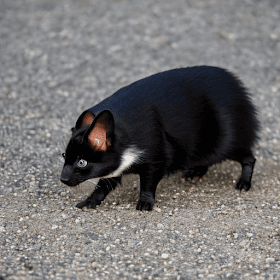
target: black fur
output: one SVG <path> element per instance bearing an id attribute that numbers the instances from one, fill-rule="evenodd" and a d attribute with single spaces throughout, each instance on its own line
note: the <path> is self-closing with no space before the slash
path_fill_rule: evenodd
<path id="1" fill-rule="evenodd" d="M 164 176 L 182 170 L 184 178 L 202 177 L 207 171 L 209 166 L 227 159 L 238 161 L 242 166 L 242 174 L 236 186 L 237 190 L 250 190 L 255 159 L 252 153 L 252 146 L 258 139 L 259 126 L 256 109 L 253 105 L 249 95 L 239 79 L 227 71 L 217 67 L 201 66 L 170 70 L 156 74 L 141 80 L 121 89 L 95 106 L 85 111 L 79 118 L 73 131 L 72 138 L 66 150 L 65 164 L 60 180 L 68 185 L 73 186 L 91 178 L 104 177 L 118 168 L 122 161 L 122 156 L 131 146 L 140 157 L 126 170 L 122 174 L 135 173 L 140 175 L 140 196 L 136 209 L 141 210 L 152 210 L 155 200 L 155 193 L 158 183 Z M 109 179 L 100 179 L 98 187 L 88 199 L 76 206 L 80 208 L 85 206 L 95 208 L 121 180 L 120 173 L 117 177 Z M 105 127 L 106 142 L 99 150 L 94 148 L 89 142 L 89 133 L 99 127 Z M 85 159 L 89 164 L 84 168 L 78 168 L 77 163 L 80 159 Z M 84 124 L 86 117 L 91 114 L 95 117 L 93 123 Z"/>

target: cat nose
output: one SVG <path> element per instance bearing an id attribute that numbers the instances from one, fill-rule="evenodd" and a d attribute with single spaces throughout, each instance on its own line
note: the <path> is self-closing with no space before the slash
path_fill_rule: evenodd
<path id="1" fill-rule="evenodd" d="M 68 185 L 70 181 L 71 174 L 71 170 L 70 166 L 66 166 L 68 165 L 64 166 L 61 174 L 60 181 L 63 183 Z"/>
<path id="2" fill-rule="evenodd" d="M 67 179 L 66 179 L 61 176 L 60 181 L 65 184 L 67 184 L 69 181 L 68 177 Z"/>
<path id="3" fill-rule="evenodd" d="M 70 179 L 69 175 L 68 177 L 67 174 L 61 174 L 60 181 L 65 184 L 68 185 L 69 185 Z"/>

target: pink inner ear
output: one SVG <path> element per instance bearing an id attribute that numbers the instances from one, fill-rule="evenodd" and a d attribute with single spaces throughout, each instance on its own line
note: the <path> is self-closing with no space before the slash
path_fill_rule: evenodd
<path id="1" fill-rule="evenodd" d="M 94 119 L 93 113 L 92 115 L 90 112 L 87 112 L 83 118 L 82 122 L 82 126 L 87 125 L 93 124 L 92 123 Z"/>
<path id="2" fill-rule="evenodd" d="M 106 131 L 103 125 L 98 123 L 96 123 L 96 124 L 92 130 L 89 134 L 88 138 L 91 145 L 91 146 L 97 150 L 104 151 L 106 151 L 107 147 L 106 138 Z"/>

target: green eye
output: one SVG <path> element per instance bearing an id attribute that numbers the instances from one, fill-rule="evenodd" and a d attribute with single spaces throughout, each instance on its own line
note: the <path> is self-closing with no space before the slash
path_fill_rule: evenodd
<path id="1" fill-rule="evenodd" d="M 77 164 L 77 166 L 82 168 L 87 166 L 87 161 L 86 160 L 80 159 Z"/>

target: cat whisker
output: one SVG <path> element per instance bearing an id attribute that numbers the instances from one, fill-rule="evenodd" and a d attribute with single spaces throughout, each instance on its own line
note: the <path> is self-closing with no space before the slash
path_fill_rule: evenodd
<path id="1" fill-rule="evenodd" d="M 112 190 L 114 189 L 113 188 L 110 182 L 111 181 L 106 178 L 106 181 L 108 181 L 110 185 L 111 189 L 111 190 L 109 189 L 107 183 L 106 186 L 109 192 Z M 112 177 L 111 179 L 113 179 Z"/>
<path id="2" fill-rule="evenodd" d="M 111 179 L 117 184 L 119 183 L 112 177 L 109 179 Z M 123 174 L 119 175 L 122 176 L 122 175 Z"/>
<path id="3" fill-rule="evenodd" d="M 113 178 L 109 178 L 111 179 L 116 183 L 117 183 L 115 179 L 112 177 Z"/>

